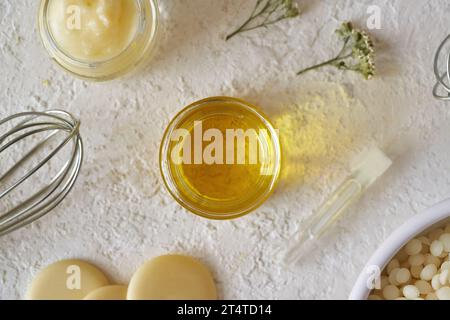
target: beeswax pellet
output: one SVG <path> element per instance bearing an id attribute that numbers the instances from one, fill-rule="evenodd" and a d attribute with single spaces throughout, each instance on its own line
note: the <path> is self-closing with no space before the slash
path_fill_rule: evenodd
<path id="1" fill-rule="evenodd" d="M 383 297 L 387 300 L 393 300 L 399 297 L 400 295 L 400 291 L 397 286 L 391 285 L 387 285 L 383 290 Z"/>
<path id="2" fill-rule="evenodd" d="M 396 281 L 401 285 L 406 283 L 411 279 L 411 275 L 409 270 L 405 268 L 403 268 L 399 270 L 398 271 L 396 274 Z"/>
<path id="3" fill-rule="evenodd" d="M 415 282 L 414 285 L 418 288 L 421 295 L 425 295 L 430 293 L 434 290 L 433 289 L 430 283 L 426 281 L 422 280 L 419 280 Z"/>
<path id="4" fill-rule="evenodd" d="M 438 290 L 437 290 L 436 294 L 439 300 L 450 300 L 450 287 L 443 287 Z"/>
<path id="5" fill-rule="evenodd" d="M 432 264 L 436 265 L 436 267 L 439 267 L 441 263 L 441 259 L 433 255 L 428 253 L 428 254 L 425 255 L 425 265 Z"/>
<path id="6" fill-rule="evenodd" d="M 398 286 L 399 284 L 397 280 L 397 274 L 400 269 L 401 268 L 396 268 L 394 269 L 393 269 L 389 275 L 389 283 L 393 285 Z"/>
<path id="7" fill-rule="evenodd" d="M 421 241 L 417 239 L 413 239 L 407 244 L 405 248 L 405 252 L 410 256 L 415 255 L 420 253 L 422 249 L 422 243 Z"/>
<path id="8" fill-rule="evenodd" d="M 389 275 L 392 271 L 392 270 L 396 269 L 400 267 L 400 264 L 398 260 L 397 259 L 393 259 L 388 265 L 387 268 L 387 272 Z"/>
<path id="9" fill-rule="evenodd" d="M 438 240 L 434 240 L 436 241 L 433 241 L 430 247 L 430 251 L 433 256 L 440 257 L 444 251 L 444 246 L 442 242 Z"/>
<path id="10" fill-rule="evenodd" d="M 412 285 L 408 285 L 403 288 L 403 293 L 404 297 L 410 300 L 416 299 L 419 298 L 420 294 L 420 292 L 418 288 L 416 286 Z"/>
<path id="11" fill-rule="evenodd" d="M 432 278 L 431 283 L 432 287 L 435 291 L 441 288 L 443 286 L 440 283 L 440 276 L 441 275 L 437 274 Z"/>
<path id="12" fill-rule="evenodd" d="M 450 270 L 443 270 L 439 275 L 439 281 L 442 286 L 445 286 L 449 284 L 450 278 Z"/>
<path id="13" fill-rule="evenodd" d="M 443 262 L 440 268 L 441 271 L 446 270 L 450 270 L 450 261 L 446 261 L 444 262 Z"/>
<path id="14" fill-rule="evenodd" d="M 420 275 L 420 278 L 423 280 L 430 281 L 437 272 L 437 268 L 434 264 L 430 264 L 430 265 L 425 266 Z"/>
<path id="15" fill-rule="evenodd" d="M 425 256 L 422 254 L 419 254 L 411 256 L 408 259 L 409 264 L 412 266 L 419 266 L 424 264 L 425 262 Z"/>
<path id="16" fill-rule="evenodd" d="M 450 233 L 444 233 L 446 234 L 442 234 L 439 239 L 443 244 L 445 252 L 449 253 L 450 251 Z"/>
<path id="17" fill-rule="evenodd" d="M 419 266 L 412 266 L 410 270 L 411 270 L 411 273 L 414 278 L 419 279 L 420 279 L 420 275 L 423 269 L 423 266 L 421 265 Z"/>

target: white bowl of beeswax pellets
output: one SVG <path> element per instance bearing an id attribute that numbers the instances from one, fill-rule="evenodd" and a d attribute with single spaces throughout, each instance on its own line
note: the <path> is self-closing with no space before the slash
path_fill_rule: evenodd
<path id="1" fill-rule="evenodd" d="M 381 246 L 370 259 L 364 270 L 359 277 L 350 296 L 350 300 L 450 300 L 450 198 L 427 210 L 411 219 L 392 234 Z"/>

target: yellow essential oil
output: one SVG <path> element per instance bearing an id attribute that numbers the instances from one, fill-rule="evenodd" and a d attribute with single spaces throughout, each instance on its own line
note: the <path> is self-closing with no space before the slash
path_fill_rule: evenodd
<path id="1" fill-rule="evenodd" d="M 273 191 L 279 176 L 280 166 L 280 147 L 277 132 L 262 114 L 254 107 L 237 99 L 225 97 L 207 99 L 197 102 L 183 110 L 172 122 L 166 132 L 161 149 L 161 170 L 168 189 L 178 202 L 193 213 L 212 219 L 229 219 L 238 217 L 248 213 L 263 203 Z"/>

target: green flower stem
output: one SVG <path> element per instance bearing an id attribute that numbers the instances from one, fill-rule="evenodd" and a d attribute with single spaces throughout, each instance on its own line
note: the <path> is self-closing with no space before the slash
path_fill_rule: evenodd
<path id="1" fill-rule="evenodd" d="M 289 0 L 257 0 L 252 12 L 249 18 L 236 30 L 230 34 L 226 36 L 226 41 L 241 33 L 268 26 L 289 18 L 293 18 L 299 15 L 299 12 L 296 4 Z"/>
<path id="2" fill-rule="evenodd" d="M 249 31 L 257 28 L 261 26 L 259 26 L 247 29 L 244 28 L 254 19 L 262 14 L 267 9 L 270 4 L 269 0 L 264 7 L 258 12 L 256 12 L 262 0 L 258 0 L 249 18 L 235 31 L 230 34 L 226 37 L 226 41 L 227 41 L 239 33 Z"/>
<path id="3" fill-rule="evenodd" d="M 226 40 L 228 40 L 234 36 L 241 32 L 245 32 L 254 30 L 262 27 L 266 27 L 270 25 L 274 24 L 280 21 L 287 19 L 288 18 L 282 17 L 279 18 L 273 21 L 265 23 L 263 23 L 259 25 L 248 28 L 241 28 L 234 32 L 228 36 L 227 36 Z"/>
<path id="4" fill-rule="evenodd" d="M 300 75 L 309 71 L 310 71 L 323 67 L 327 65 L 333 64 L 340 61 L 344 60 L 350 57 L 351 55 L 352 54 L 341 57 L 339 54 L 338 56 L 334 58 L 324 62 L 308 68 L 302 70 L 297 73 L 297 75 Z"/>
<path id="5" fill-rule="evenodd" d="M 270 22 L 265 22 L 261 24 L 252 27 L 246 28 L 244 27 L 246 27 L 248 23 L 245 24 L 234 32 L 229 35 L 226 37 L 226 41 L 227 41 L 236 35 L 242 32 L 246 32 L 254 30 L 262 27 L 266 27 L 270 25 L 274 24 L 282 20 L 287 19 L 287 18 L 282 17 Z"/>
<path id="6" fill-rule="evenodd" d="M 300 75 L 306 72 L 328 65 L 334 66 L 340 70 L 346 70 L 360 73 L 367 81 L 373 78 L 376 72 L 374 58 L 374 47 L 373 42 L 369 35 L 363 31 L 354 28 L 350 22 L 344 22 L 340 28 L 335 31 L 338 36 L 343 42 L 343 45 L 338 55 L 334 58 L 314 66 L 305 69 L 298 72 L 297 75 Z"/>
<path id="7" fill-rule="evenodd" d="M 300 75 L 309 71 L 317 69 L 322 67 L 328 65 L 344 60 L 352 56 L 350 55 L 352 54 L 345 55 L 347 56 L 342 56 L 346 50 L 348 44 L 350 40 L 350 37 L 347 37 L 344 41 L 342 48 L 339 53 L 336 57 L 332 59 L 319 64 L 314 66 L 310 67 L 298 72 L 297 75 Z"/>
<path id="8" fill-rule="evenodd" d="M 244 29 L 251 20 L 251 18 L 249 19 L 239 28 L 235 31 L 230 34 L 226 37 L 226 41 L 227 41 L 232 38 L 236 35 L 239 34 L 239 33 L 244 31 L 248 31 L 249 30 L 244 30 Z"/>

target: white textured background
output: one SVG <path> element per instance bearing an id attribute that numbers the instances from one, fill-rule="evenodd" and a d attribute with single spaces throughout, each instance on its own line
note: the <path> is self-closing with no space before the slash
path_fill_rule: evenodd
<path id="1" fill-rule="evenodd" d="M 450 31 L 450 5 L 447 0 L 299 1 L 304 11 L 300 18 L 224 42 L 224 36 L 246 17 L 254 1 L 234 0 L 162 0 L 162 35 L 155 58 L 144 71 L 127 79 L 104 84 L 92 84 L 77 80 L 59 70 L 50 60 L 40 43 L 36 29 L 37 0 L 1 0 L 0 8 L 0 117 L 26 110 L 66 109 L 81 118 L 86 155 L 82 173 L 75 188 L 63 205 L 37 223 L 0 239 L 0 298 L 22 298 L 33 275 L 42 267 L 62 258 L 82 258 L 100 265 L 116 282 L 127 283 L 136 268 L 146 260 L 160 254 L 178 252 L 197 256 L 213 270 L 222 298 L 236 299 L 345 299 L 364 264 L 383 239 L 415 213 L 450 196 L 450 104 L 434 101 L 430 92 L 433 85 L 432 60 L 436 47 Z M 286 153 L 284 179 L 274 196 L 254 214 L 231 222 L 218 222 L 201 219 L 181 209 L 166 192 L 159 173 L 157 153 L 164 128 L 175 114 L 188 103 L 212 95 L 228 95 L 243 98 L 262 107 L 280 127 Z M 288 237 L 342 180 L 351 157 L 371 143 L 378 143 L 396 157 L 395 165 L 340 223 L 331 241 L 321 252 L 310 255 L 297 272 L 286 271 L 273 256 L 273 249 L 286 244 Z M 372 33 L 377 37 L 379 77 L 367 83 L 357 75 L 329 70 L 296 77 L 295 71 L 332 55 L 338 47 L 332 32 L 345 19 L 365 27 L 367 5 L 376 4 L 382 8 L 382 29 Z"/>

